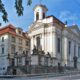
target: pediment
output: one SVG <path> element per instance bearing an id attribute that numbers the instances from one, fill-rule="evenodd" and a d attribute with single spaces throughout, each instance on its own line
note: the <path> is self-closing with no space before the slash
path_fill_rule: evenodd
<path id="1" fill-rule="evenodd" d="M 39 29 L 39 28 L 43 27 L 44 24 L 40 22 L 37 22 L 33 23 L 30 27 L 29 32 L 35 30 L 35 29 Z"/>
<path id="2" fill-rule="evenodd" d="M 78 35 L 80 35 L 80 31 L 77 25 L 75 25 L 71 27 L 71 30 Z"/>

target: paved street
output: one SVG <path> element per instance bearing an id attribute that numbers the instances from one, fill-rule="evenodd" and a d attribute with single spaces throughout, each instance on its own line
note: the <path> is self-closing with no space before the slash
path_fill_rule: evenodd
<path id="1" fill-rule="evenodd" d="M 41 76 L 43 77 L 23 77 L 11 78 L 0 78 L 0 80 L 80 80 L 80 74 L 76 74 L 78 75 L 73 75 L 65 76 L 53 77 Z"/>

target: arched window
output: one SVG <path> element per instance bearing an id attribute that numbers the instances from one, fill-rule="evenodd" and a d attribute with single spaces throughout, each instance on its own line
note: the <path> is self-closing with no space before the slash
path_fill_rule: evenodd
<path id="1" fill-rule="evenodd" d="M 45 17 L 45 13 L 43 13 L 43 20 Z"/>
<path id="2" fill-rule="evenodd" d="M 39 20 L 39 12 L 37 12 L 36 15 L 36 20 Z"/>
<path id="3" fill-rule="evenodd" d="M 40 46 L 40 37 L 38 37 L 36 38 L 37 50 Z"/>

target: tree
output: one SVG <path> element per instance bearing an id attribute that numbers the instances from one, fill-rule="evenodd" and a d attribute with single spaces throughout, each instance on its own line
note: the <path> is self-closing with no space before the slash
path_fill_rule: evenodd
<path id="1" fill-rule="evenodd" d="M 17 11 L 18 16 L 22 16 L 23 15 L 23 11 L 24 9 L 22 3 L 23 0 L 15 0 L 15 4 L 14 5 L 16 6 L 14 6 L 16 9 L 16 13 Z M 3 3 L 2 4 L 2 0 L 0 0 L 0 13 L 2 13 L 2 18 L 4 22 L 8 22 L 8 14 L 6 10 L 5 11 L 5 7 Z M 31 5 L 32 1 L 33 0 L 27 0 L 27 4 L 28 6 Z"/>

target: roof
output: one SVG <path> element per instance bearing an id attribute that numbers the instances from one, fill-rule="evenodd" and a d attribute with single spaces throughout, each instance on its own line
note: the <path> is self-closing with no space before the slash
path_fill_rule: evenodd
<path id="1" fill-rule="evenodd" d="M 0 35 L 2 35 L 6 33 L 10 33 L 14 35 L 16 35 L 15 29 L 17 29 L 12 25 L 10 24 L 4 27 L 0 28 Z"/>
<path id="2" fill-rule="evenodd" d="M 13 35 L 21 37 L 27 39 L 25 38 L 29 38 L 28 35 L 25 35 L 28 33 L 22 32 L 22 36 L 18 35 L 16 32 L 16 27 L 14 27 L 14 26 L 10 24 L 4 27 L 0 28 L 0 35 L 2 35 L 8 33 L 12 34 Z"/>
<path id="3" fill-rule="evenodd" d="M 37 7 L 41 7 L 46 9 L 46 12 L 48 10 L 46 6 L 41 4 L 36 5 L 33 9 L 33 10 Z"/>
<path id="4" fill-rule="evenodd" d="M 65 23 L 64 23 L 54 16 L 52 15 L 45 17 L 48 18 L 53 17 L 54 21 L 52 21 L 59 24 L 60 22 L 64 27 L 65 25 Z"/>
<path id="5" fill-rule="evenodd" d="M 17 29 L 11 24 L 8 25 L 0 28 L 0 31 L 7 28 L 10 28 Z"/>
<path id="6" fill-rule="evenodd" d="M 45 17 L 48 18 L 52 17 L 61 23 L 65 25 L 65 23 L 64 23 L 60 20 L 54 16 L 52 15 Z"/>

